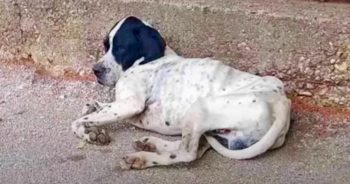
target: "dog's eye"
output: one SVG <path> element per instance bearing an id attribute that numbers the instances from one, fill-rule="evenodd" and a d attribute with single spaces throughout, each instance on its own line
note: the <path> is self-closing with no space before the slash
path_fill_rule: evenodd
<path id="1" fill-rule="evenodd" d="M 107 52 L 109 50 L 110 46 L 109 42 L 109 38 L 107 35 L 103 41 L 103 44 L 105 52 Z"/>

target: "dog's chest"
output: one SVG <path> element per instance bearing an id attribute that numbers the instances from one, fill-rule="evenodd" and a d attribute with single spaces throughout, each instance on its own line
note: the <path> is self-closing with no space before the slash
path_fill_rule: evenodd
<path id="1" fill-rule="evenodd" d="M 182 110 L 178 108 L 184 105 L 178 95 L 174 93 L 179 85 L 171 84 L 175 78 L 179 83 L 179 71 L 175 68 L 173 63 L 168 63 L 163 65 L 158 69 L 154 72 L 151 83 L 149 91 L 149 97 L 146 103 L 147 108 L 145 110 L 143 118 L 146 120 L 153 120 L 153 122 L 157 122 L 158 126 L 166 131 L 174 132 L 181 131 L 181 125 L 177 123 L 178 112 Z"/>
<path id="2" fill-rule="evenodd" d="M 168 135 L 176 135 L 181 134 L 181 130 L 182 126 L 179 124 L 172 122 L 169 121 L 163 114 L 163 108 L 159 102 L 155 102 L 151 104 L 147 104 L 145 111 L 137 118 L 139 118 L 138 122 L 142 124 L 143 128 L 159 132 L 160 133 Z"/>

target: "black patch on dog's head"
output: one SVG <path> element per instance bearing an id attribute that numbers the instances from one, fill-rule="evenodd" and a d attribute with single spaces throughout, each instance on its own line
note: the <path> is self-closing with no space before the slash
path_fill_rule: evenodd
<path id="1" fill-rule="evenodd" d="M 104 51 L 106 52 L 110 49 L 109 36 L 108 34 L 107 34 L 104 39 L 103 41 Z M 109 32 L 111 32 L 113 28 L 117 25 L 119 25 L 117 24 L 121 21 L 118 21 L 118 23 L 117 21 Z"/>
<path id="2" fill-rule="evenodd" d="M 106 36 L 105 37 L 103 41 L 104 51 L 107 52 L 109 50 L 110 46 L 109 40 L 109 36 L 108 35 Z"/>
<path id="3" fill-rule="evenodd" d="M 120 27 L 117 31 L 112 40 L 112 53 L 117 63 L 121 65 L 123 70 L 125 71 L 135 63 L 135 61 L 143 57 L 145 59 L 139 64 L 145 64 L 161 57 L 164 56 L 165 47 L 166 45 L 164 40 L 161 36 L 158 31 L 151 27 L 144 24 L 142 21 L 135 17 L 127 17 L 124 21 Z M 110 49 L 110 44 L 107 40 L 104 44 L 106 50 Z"/>

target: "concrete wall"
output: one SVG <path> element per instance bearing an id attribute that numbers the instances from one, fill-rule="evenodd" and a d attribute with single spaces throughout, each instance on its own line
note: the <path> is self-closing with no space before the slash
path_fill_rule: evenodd
<path id="1" fill-rule="evenodd" d="M 156 26 L 166 39 L 168 44 L 181 54 L 190 57 L 214 57 L 240 69 L 260 74 L 274 74 L 285 80 L 290 88 L 302 91 L 308 96 L 321 93 L 323 89 L 327 87 L 327 94 L 334 94 L 332 98 L 338 98 L 340 93 L 327 86 L 336 86 L 341 88 L 342 92 L 346 92 L 350 79 L 348 70 L 350 65 L 350 4 L 327 4 L 323 3 L 281 0 L 277 1 L 272 0 L 260 1 L 219 0 L 215 1 L 205 0 L 186 1 L 176 0 L 116 0 L 112 1 L 104 0 L 63 0 L 59 1 L 51 0 L 0 0 L 0 62 L 7 61 L 17 61 L 24 57 L 59 71 L 69 67 L 76 71 L 88 68 L 102 53 L 102 39 L 115 22 L 125 16 L 132 15 L 141 17 Z M 348 99 L 343 99 L 342 105 L 350 105 Z M 323 94 L 315 95 L 316 99 Z M 332 103 L 338 100 L 330 99 Z"/>

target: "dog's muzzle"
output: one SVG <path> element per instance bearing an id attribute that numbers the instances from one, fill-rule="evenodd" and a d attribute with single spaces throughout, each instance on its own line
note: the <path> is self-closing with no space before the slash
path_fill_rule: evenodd
<path id="1" fill-rule="evenodd" d="M 103 64 L 99 63 L 95 64 L 94 64 L 92 68 L 93 71 L 95 75 L 98 79 L 101 79 L 106 72 L 107 71 L 105 67 L 104 68 Z"/>

